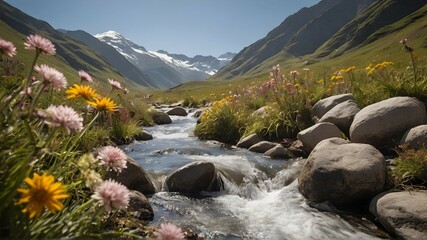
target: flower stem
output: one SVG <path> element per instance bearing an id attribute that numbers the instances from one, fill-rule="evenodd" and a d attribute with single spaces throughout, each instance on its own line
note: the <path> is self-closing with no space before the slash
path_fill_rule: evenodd
<path id="1" fill-rule="evenodd" d="M 417 77 L 416 64 L 415 59 L 412 52 L 409 52 L 411 57 L 412 64 L 413 66 L 414 78 L 415 84 L 417 81 Z"/>

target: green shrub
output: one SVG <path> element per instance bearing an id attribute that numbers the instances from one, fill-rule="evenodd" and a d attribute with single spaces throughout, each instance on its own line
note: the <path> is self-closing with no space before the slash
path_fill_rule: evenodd
<path id="1" fill-rule="evenodd" d="M 244 114 L 241 109 L 231 102 L 231 98 L 226 98 L 222 100 L 215 102 L 212 107 L 207 110 L 203 113 L 201 117 L 201 121 L 196 127 L 194 132 L 197 137 L 203 140 L 216 140 L 224 143 L 231 144 L 236 144 L 244 130 L 245 123 L 244 119 Z"/>
<path id="2" fill-rule="evenodd" d="M 271 140 L 279 140 L 287 138 L 295 138 L 298 132 L 313 124 L 312 123 L 310 109 L 303 109 L 302 112 L 289 112 L 281 111 L 277 105 L 273 105 L 272 107 L 266 107 L 266 115 L 255 117 L 249 121 L 244 135 L 248 135 L 254 133 L 256 133 L 266 139 Z"/>
<path id="3" fill-rule="evenodd" d="M 199 107 L 203 104 L 201 102 L 197 100 L 192 96 L 186 96 L 188 97 L 184 98 L 183 102 L 183 106 L 185 107 L 189 107 L 194 108 Z"/>
<path id="4" fill-rule="evenodd" d="M 87 130 L 86 132 L 80 139 L 77 143 L 77 149 L 84 152 L 88 152 L 91 151 L 97 147 L 102 146 L 104 146 L 110 144 L 109 131 L 105 126 L 99 126 L 95 125 Z"/>
<path id="5" fill-rule="evenodd" d="M 112 122 L 112 125 L 109 134 L 112 141 L 118 144 L 125 144 L 129 143 L 134 139 L 135 135 L 141 134 L 143 131 L 138 120 L 134 118 L 126 119 L 121 119 L 117 117 L 115 117 Z"/>
<path id="6" fill-rule="evenodd" d="M 126 104 L 124 107 L 129 111 L 130 115 L 130 117 L 137 119 L 140 123 L 141 125 L 146 126 L 152 126 L 154 123 L 150 113 L 150 106 L 146 103 L 143 101 L 139 99 L 134 99 Z"/>
<path id="7" fill-rule="evenodd" d="M 392 170 L 392 175 L 395 181 L 396 185 L 402 185 L 411 184 L 422 185 L 426 186 L 427 180 L 427 149 L 414 150 L 412 149 L 406 149 L 401 152 L 395 162 L 395 166 Z"/>

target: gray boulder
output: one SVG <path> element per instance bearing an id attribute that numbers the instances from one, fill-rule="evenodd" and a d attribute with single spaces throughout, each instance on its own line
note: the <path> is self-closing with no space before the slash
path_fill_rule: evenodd
<path id="1" fill-rule="evenodd" d="M 264 153 L 264 155 L 274 159 L 289 159 L 294 157 L 292 153 L 287 149 L 280 144 L 277 144 L 276 146 L 270 149 Z"/>
<path id="2" fill-rule="evenodd" d="M 155 194 L 156 190 L 153 183 L 148 175 L 145 171 L 134 159 L 128 158 L 127 161 L 126 168 L 119 173 L 112 171 L 107 172 L 106 179 L 110 178 L 115 180 L 121 183 L 131 190 L 135 190 L 140 192 L 144 194 Z"/>
<path id="3" fill-rule="evenodd" d="M 148 221 L 152 221 L 154 217 L 154 212 L 152 207 L 150 203 L 147 198 L 143 194 L 138 191 L 131 190 L 129 196 L 129 203 L 128 210 L 131 214 L 133 216 L 141 220 Z"/>
<path id="4" fill-rule="evenodd" d="M 166 114 L 170 115 L 181 116 L 187 116 L 188 114 L 184 108 L 177 106 L 179 107 L 174 107 L 174 108 L 167 111 L 166 110 Z"/>
<path id="5" fill-rule="evenodd" d="M 274 148 L 277 144 L 278 143 L 274 143 L 266 141 L 261 141 L 251 146 L 248 150 L 254 152 L 260 153 L 264 153 L 272 148 Z"/>
<path id="6" fill-rule="evenodd" d="M 256 134 L 252 134 L 250 135 L 249 135 L 240 139 L 236 146 L 242 148 L 250 148 L 251 146 L 260 142 L 264 140 L 259 136 Z"/>
<path id="7" fill-rule="evenodd" d="M 348 100 L 346 101 L 341 103 L 335 106 L 331 109 L 325 114 L 322 117 L 319 121 L 320 122 L 327 122 L 332 123 L 338 127 L 342 132 L 347 133 L 349 132 L 349 129 L 353 121 L 354 116 L 360 111 L 360 109 L 357 104 L 353 101 L 352 100 Z"/>
<path id="8" fill-rule="evenodd" d="M 408 97 L 394 97 L 368 106 L 364 108 L 355 115 L 353 122 L 350 128 L 350 138 L 352 142 L 361 143 L 365 143 L 373 145 L 377 147 L 392 144 L 393 138 L 398 138 L 398 142 L 404 133 L 411 128 L 426 123 L 426 110 L 424 104 L 420 101 L 414 98 Z"/>
<path id="9" fill-rule="evenodd" d="M 313 107 L 313 115 L 318 118 L 320 119 L 330 110 L 337 105 L 344 102 L 348 100 L 355 100 L 352 94 L 348 93 L 349 94 L 344 94 L 336 95 L 323 99 L 319 100 Z"/>
<path id="10" fill-rule="evenodd" d="M 409 192 L 405 191 L 406 192 L 393 192 L 380 194 L 371 201 L 370 212 L 375 215 L 377 219 L 386 229 L 403 239 L 412 239 L 414 240 L 427 239 L 427 191 L 413 191 Z"/>
<path id="11" fill-rule="evenodd" d="M 424 147 L 427 147 L 427 125 L 422 125 L 412 128 L 405 133 L 400 142 L 400 144 L 407 144 L 411 146 L 413 148 L 417 150 Z"/>
<path id="12" fill-rule="evenodd" d="M 351 143 L 343 139 L 337 138 L 332 138 L 321 141 L 314 149 L 309 156 L 298 178 L 298 186 L 299 190 L 309 201 L 322 202 L 328 201 L 339 207 L 344 207 L 370 199 L 382 190 L 385 182 L 386 167 L 384 157 L 377 149 L 370 145 Z"/>
<path id="13" fill-rule="evenodd" d="M 304 148 L 308 153 L 312 151 L 318 143 L 325 139 L 337 137 L 340 138 L 342 137 L 342 133 L 338 127 L 331 123 L 327 122 L 322 122 L 324 123 L 319 123 L 298 133 L 297 137 L 303 144 Z"/>
<path id="14" fill-rule="evenodd" d="M 143 141 L 152 140 L 153 138 L 153 136 L 151 134 L 144 132 L 141 133 L 134 136 L 134 139 L 138 141 Z"/>
<path id="15" fill-rule="evenodd" d="M 268 106 L 263 106 L 252 113 L 251 116 L 256 117 L 262 117 L 260 118 L 267 116 L 267 112 Z"/>
<path id="16" fill-rule="evenodd" d="M 173 122 L 172 121 L 168 114 L 167 114 L 163 112 L 157 111 L 153 111 L 152 113 L 151 111 L 151 116 L 154 122 L 159 125 L 165 124 L 169 124 Z"/>
<path id="17" fill-rule="evenodd" d="M 189 193 L 196 193 L 204 191 L 219 191 L 222 185 L 222 181 L 219 176 L 215 167 L 212 163 L 205 161 L 198 161 L 186 165 L 178 169 L 168 176 L 165 182 L 168 191 L 172 192 Z"/>
<path id="18" fill-rule="evenodd" d="M 199 109 L 198 109 L 194 112 L 193 117 L 198 118 L 202 115 L 205 110 L 209 108 L 201 108 Z"/>

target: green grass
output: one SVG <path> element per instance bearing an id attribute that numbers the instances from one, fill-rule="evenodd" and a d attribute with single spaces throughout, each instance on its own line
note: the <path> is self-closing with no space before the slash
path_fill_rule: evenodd
<path id="1" fill-rule="evenodd" d="M 392 175 L 394 179 L 396 185 L 418 185 L 426 187 L 427 185 L 427 149 L 414 150 L 410 149 L 404 149 L 399 155 L 399 157 L 395 161 L 395 166 L 392 170 Z"/>

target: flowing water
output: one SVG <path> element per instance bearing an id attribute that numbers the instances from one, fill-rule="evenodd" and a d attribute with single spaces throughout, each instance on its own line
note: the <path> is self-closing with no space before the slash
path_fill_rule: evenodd
<path id="1" fill-rule="evenodd" d="M 295 179 L 304 162 L 302 159 L 286 160 L 271 160 L 259 154 L 236 148 L 227 149 L 214 142 L 197 140 L 192 133 L 196 124 L 196 119 L 190 115 L 186 117 L 171 116 L 173 123 L 169 125 L 160 125 L 144 129 L 154 136 L 153 140 L 127 145 L 124 149 L 128 155 L 138 161 L 141 166 L 152 176 L 156 183 L 158 192 L 149 198 L 155 212 L 154 224 L 161 222 L 172 222 L 181 227 L 188 227 L 198 233 L 204 235 L 206 239 L 362 239 L 377 239 L 373 233 L 354 224 L 350 224 L 336 214 L 321 212 L 308 206 L 304 197 L 299 193 Z M 205 160 L 213 163 L 219 170 L 224 182 L 224 190 L 214 193 L 205 193 L 194 196 L 165 192 L 162 188 L 162 183 L 171 172 L 188 163 L 199 160 Z"/>

